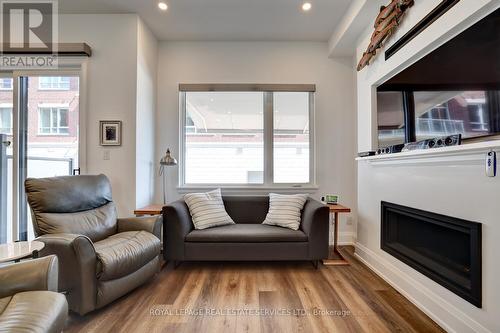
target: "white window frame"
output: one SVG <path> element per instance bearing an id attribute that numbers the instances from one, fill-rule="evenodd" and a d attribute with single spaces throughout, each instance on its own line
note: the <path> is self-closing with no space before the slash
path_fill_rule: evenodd
<path id="1" fill-rule="evenodd" d="M 238 193 L 240 190 L 266 193 L 270 190 L 281 192 L 303 192 L 314 193 L 318 188 L 316 183 L 315 134 L 315 107 L 314 103 L 315 91 L 297 90 L 300 85 L 277 85 L 279 89 L 269 90 L 262 90 L 264 101 L 263 111 L 264 117 L 264 179 L 263 184 L 224 184 L 220 183 L 206 184 L 186 184 L 185 179 L 186 128 L 185 124 L 186 116 L 186 93 L 192 91 L 217 91 L 221 92 L 232 91 L 237 91 L 246 92 L 257 91 L 254 89 L 245 89 L 238 88 L 239 84 L 231 85 L 224 84 L 222 89 L 217 89 L 217 85 L 210 85 L 209 89 L 183 90 L 180 88 L 187 85 L 180 85 L 179 94 L 179 175 L 177 190 L 181 193 L 217 188 L 221 188 L 228 192 L 233 192 Z M 274 144 L 274 112 L 273 93 L 284 91 L 305 92 L 309 93 L 309 183 L 274 183 L 274 168 L 273 164 L 274 160 L 273 152 Z M 288 86 L 292 90 L 286 90 Z"/>
<path id="2" fill-rule="evenodd" d="M 69 131 L 70 126 L 69 125 L 69 116 L 70 110 L 69 106 L 59 106 L 39 104 L 38 109 L 38 136 L 67 136 L 70 134 Z M 41 115 L 42 109 L 45 110 L 47 109 L 50 110 L 50 125 L 51 132 L 54 128 L 58 131 L 56 132 L 45 133 L 41 131 L 42 126 L 42 119 Z M 68 126 L 60 126 L 61 115 L 61 110 L 66 110 L 67 114 Z M 57 110 L 57 127 L 52 127 L 52 120 L 53 110 Z M 60 128 L 67 128 L 68 132 L 66 133 L 60 133 Z"/>
<path id="3" fill-rule="evenodd" d="M 61 87 L 62 82 L 61 79 L 62 78 L 67 76 L 52 76 L 49 75 L 45 76 L 39 77 L 38 82 L 38 90 L 49 91 L 56 90 L 67 91 L 71 89 L 71 81 L 68 82 L 68 86 L 66 87 Z M 51 86 L 52 87 L 42 87 L 42 77 L 58 78 L 57 79 L 55 86 L 52 81 Z"/>

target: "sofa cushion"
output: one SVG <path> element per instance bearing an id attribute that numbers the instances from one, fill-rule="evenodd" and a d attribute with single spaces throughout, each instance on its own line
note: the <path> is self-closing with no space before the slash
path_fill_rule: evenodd
<path id="1" fill-rule="evenodd" d="M 145 231 L 130 231 L 116 234 L 94 244 L 97 256 L 97 267 L 96 271 L 98 279 L 102 281 L 116 279 L 127 275 L 137 270 L 160 254 L 160 240 L 152 234 Z"/>
<path id="2" fill-rule="evenodd" d="M 65 296 L 56 292 L 46 291 L 31 291 L 18 293 L 13 296 L 0 299 L 0 303 L 4 307 L 3 311 L 0 315 L 0 331 L 5 332 L 61 332 L 64 327 L 68 312 L 68 305 Z"/>
<path id="3" fill-rule="evenodd" d="M 307 237 L 302 231 L 279 227 L 260 224 L 232 224 L 234 225 L 221 226 L 203 230 L 193 230 L 185 237 L 185 241 L 190 242 L 267 242 L 307 242 Z"/>
<path id="4" fill-rule="evenodd" d="M 269 196 L 265 195 L 266 196 L 223 196 L 223 200 L 225 208 L 229 216 L 238 224 L 261 224 L 264 220 L 269 210 Z"/>
<path id="5" fill-rule="evenodd" d="M 287 195 L 272 193 L 269 194 L 269 210 L 263 224 L 268 225 L 272 225 L 289 228 L 293 230 L 299 230 L 301 219 L 301 212 L 308 197 L 308 194 L 297 194 Z"/>
<path id="6" fill-rule="evenodd" d="M 220 188 L 206 193 L 190 193 L 185 195 L 184 199 L 189 209 L 195 229 L 199 230 L 217 226 L 233 224 L 235 223 L 226 212 L 222 198 Z"/>

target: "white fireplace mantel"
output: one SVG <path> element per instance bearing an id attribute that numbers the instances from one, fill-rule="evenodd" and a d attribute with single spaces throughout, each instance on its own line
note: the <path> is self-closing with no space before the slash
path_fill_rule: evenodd
<path id="1" fill-rule="evenodd" d="M 485 154 L 489 151 L 500 151 L 500 140 L 492 140 L 494 141 L 478 142 L 456 146 L 418 150 L 389 154 L 355 158 L 359 162 L 366 162 L 372 165 L 409 165 L 432 164 L 443 164 L 447 165 L 466 164 L 480 164 L 485 162 Z"/>

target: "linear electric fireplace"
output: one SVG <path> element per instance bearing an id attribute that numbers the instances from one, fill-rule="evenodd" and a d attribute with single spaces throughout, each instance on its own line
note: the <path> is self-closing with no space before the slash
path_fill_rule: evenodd
<path id="1" fill-rule="evenodd" d="M 381 202 L 381 248 L 385 251 L 435 281 L 464 299 L 478 307 L 482 307 L 481 276 L 482 272 L 481 263 L 481 224 L 386 202 Z"/>

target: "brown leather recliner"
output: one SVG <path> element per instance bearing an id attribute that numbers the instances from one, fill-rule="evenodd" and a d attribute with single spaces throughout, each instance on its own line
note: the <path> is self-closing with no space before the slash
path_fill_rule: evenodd
<path id="1" fill-rule="evenodd" d="M 160 237 L 162 222 L 160 217 L 117 218 L 116 208 L 111 196 L 111 187 L 108 178 L 103 175 L 86 175 L 31 179 L 27 179 L 25 183 L 26 194 L 31 208 L 34 230 L 38 240 L 46 244 L 40 255 L 57 254 L 60 263 L 59 278 L 59 291 L 66 291 L 70 309 L 82 315 L 106 305 L 142 284 L 159 271 Z"/>
<path id="2" fill-rule="evenodd" d="M 58 275 L 58 260 L 56 256 L 48 256 L 43 258 L 25 261 L 0 267 L 0 332 L 44 332 L 53 333 L 62 331 L 68 314 L 68 305 L 64 295 L 57 293 Z"/>

